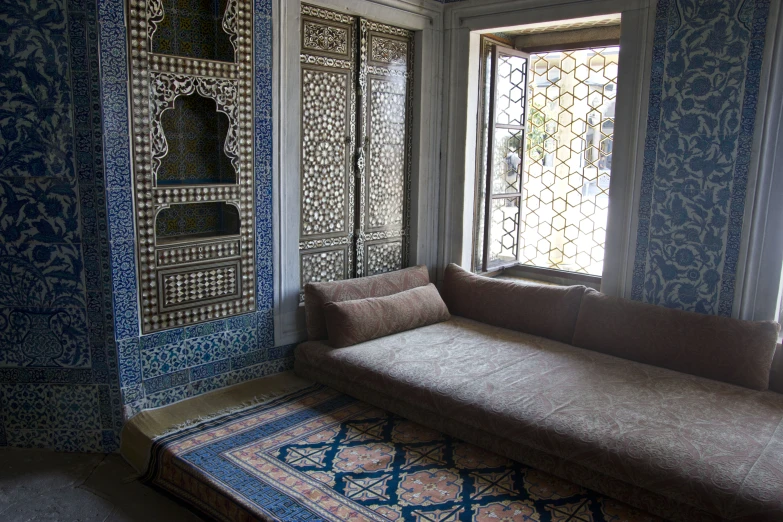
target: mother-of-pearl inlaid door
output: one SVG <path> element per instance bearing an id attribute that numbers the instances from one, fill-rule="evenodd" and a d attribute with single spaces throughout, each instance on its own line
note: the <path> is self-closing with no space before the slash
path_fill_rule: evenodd
<path id="1" fill-rule="evenodd" d="M 411 85 L 412 81 L 413 33 L 407 30 L 303 4 L 301 34 L 301 151 L 300 278 L 302 286 L 309 282 L 330 281 L 381 273 L 399 269 L 407 265 L 410 216 Z"/>

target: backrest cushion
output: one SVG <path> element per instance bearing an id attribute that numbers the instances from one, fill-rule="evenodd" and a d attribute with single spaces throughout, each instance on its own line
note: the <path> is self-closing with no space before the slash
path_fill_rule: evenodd
<path id="1" fill-rule="evenodd" d="M 770 374 L 769 389 L 776 392 L 783 394 L 783 345 L 778 344 L 773 360 Z"/>
<path id="2" fill-rule="evenodd" d="M 768 389 L 770 369 L 776 345 L 779 326 L 773 322 L 753 322 L 677 310 L 604 295 L 591 289 L 584 294 L 572 344 L 575 346 L 631 360 L 759 390 Z"/>
<path id="3" fill-rule="evenodd" d="M 488 324 L 535 335 L 567 343 L 571 341 L 582 297 L 585 290 L 585 286 L 552 286 L 525 284 L 475 275 L 452 263 L 446 269 L 441 294 L 451 314 L 482 322 Z"/>
<path id="4" fill-rule="evenodd" d="M 309 283 L 305 285 L 304 292 L 306 324 L 309 341 L 326 339 L 328 335 L 323 309 L 325 303 L 386 296 L 429 284 L 429 274 L 426 266 L 420 265 L 396 271 L 367 277 L 323 283 Z"/>
<path id="5" fill-rule="evenodd" d="M 337 302 L 325 303 L 324 310 L 329 337 L 329 344 L 337 348 L 349 346 L 373 339 L 448 320 L 450 316 L 447 308 L 434 285 L 430 284 L 387 296 Z"/>

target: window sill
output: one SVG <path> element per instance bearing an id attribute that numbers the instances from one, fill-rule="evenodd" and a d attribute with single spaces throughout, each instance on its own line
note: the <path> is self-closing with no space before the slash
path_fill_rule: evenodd
<path id="1" fill-rule="evenodd" d="M 517 264 L 500 268 L 483 273 L 481 275 L 500 279 L 517 281 L 523 284 L 539 284 L 553 286 L 564 286 L 583 285 L 600 291 L 601 285 L 601 277 L 585 274 L 562 271 Z"/>

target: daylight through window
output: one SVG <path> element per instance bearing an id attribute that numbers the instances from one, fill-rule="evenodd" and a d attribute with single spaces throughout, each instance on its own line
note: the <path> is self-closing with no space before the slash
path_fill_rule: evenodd
<path id="1" fill-rule="evenodd" d="M 484 212 L 477 240 L 478 268 L 485 270 L 518 264 L 601 276 L 603 266 L 613 145 L 619 46 L 565 50 L 529 54 L 494 45 L 485 62 L 489 89 L 486 131 L 486 152 L 480 155 L 485 161 L 485 185 L 479 195 Z M 482 223 L 491 224 L 486 230 Z"/>

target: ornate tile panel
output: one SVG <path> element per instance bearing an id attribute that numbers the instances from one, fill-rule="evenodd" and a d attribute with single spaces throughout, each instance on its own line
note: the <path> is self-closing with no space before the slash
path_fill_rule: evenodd
<path id="1" fill-rule="evenodd" d="M 4 30 L 0 32 L 0 46 L 6 65 L 0 72 L 0 104 L 7 113 L 0 121 L 0 287 L 0 344 L 10 349 L 0 350 L 0 387 L 5 388 L 3 413 L 1 445 L 35 446 L 72 451 L 114 451 L 122 419 L 116 349 L 111 321 L 112 300 L 102 136 L 102 114 L 98 51 L 97 3 L 45 0 L 37 2 L 6 3 L 3 9 Z M 19 396 L 32 416 L 21 413 L 12 402 Z"/>
<path id="2" fill-rule="evenodd" d="M 729 1 L 711 4 L 708 8 L 690 0 L 663 0 L 658 2 L 648 118 L 632 294 L 634 299 L 680 309 L 712 314 L 731 315 L 750 155 L 769 2 L 765 0 Z"/>
<path id="3" fill-rule="evenodd" d="M 3 19 L 5 30 L 2 36 L 2 53 L 7 66 L 0 74 L 0 105 L 13 116 L 0 118 L 0 132 L 3 138 L 0 153 L 3 165 L 0 177 L 38 177 L 43 176 L 72 180 L 75 175 L 73 156 L 72 91 L 69 81 L 69 53 L 74 54 L 68 44 L 68 33 L 64 0 L 43 0 L 39 2 L 6 2 L 3 6 Z"/>

